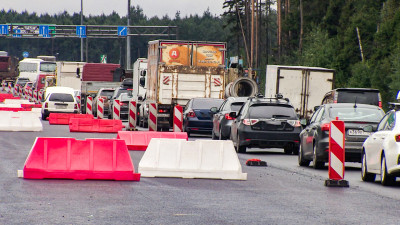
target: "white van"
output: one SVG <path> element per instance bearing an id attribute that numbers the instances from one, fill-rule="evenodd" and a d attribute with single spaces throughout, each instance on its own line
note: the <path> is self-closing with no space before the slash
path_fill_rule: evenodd
<path id="1" fill-rule="evenodd" d="M 74 89 L 67 87 L 49 87 L 45 89 L 44 100 L 42 104 L 41 115 L 42 113 L 42 120 L 46 120 L 50 113 L 78 113 L 78 105 L 74 96 Z"/>

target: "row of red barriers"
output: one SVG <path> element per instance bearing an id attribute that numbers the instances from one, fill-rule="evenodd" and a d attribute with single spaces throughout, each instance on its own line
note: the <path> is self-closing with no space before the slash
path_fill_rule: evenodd
<path id="1" fill-rule="evenodd" d="M 166 132 L 146 131 L 119 131 L 116 139 L 120 139 L 124 140 L 129 150 L 134 150 L 145 151 L 150 142 L 152 138 L 158 138 L 179 139 L 183 139 L 188 140 L 188 136 L 186 132 Z"/>
<path id="2" fill-rule="evenodd" d="M 71 118 L 79 118 L 88 119 L 92 119 L 94 118 L 93 115 L 89 114 L 82 114 L 64 113 L 50 113 L 49 118 L 48 116 L 49 124 L 54 125 L 69 125 L 69 122 Z"/>
<path id="3" fill-rule="evenodd" d="M 91 179 L 113 180 L 140 181 L 140 174 L 135 172 L 133 164 L 124 141 L 115 139 L 96 139 L 76 140 L 73 138 L 60 138 L 38 137 L 35 141 L 25 163 L 23 171 L 23 177 L 29 179 L 44 179 L 49 178 L 82 180 Z"/>
<path id="4" fill-rule="evenodd" d="M 69 126 L 70 132 L 87 132 L 108 133 L 116 133 L 119 131 L 121 131 L 124 126 L 123 125 L 121 120 L 112 120 L 94 119 L 74 118 L 70 118 Z"/>
<path id="5" fill-rule="evenodd" d="M 7 93 L 0 93 L 0 102 L 4 102 L 5 99 L 20 99 L 20 97 L 15 97 L 11 94 Z"/>

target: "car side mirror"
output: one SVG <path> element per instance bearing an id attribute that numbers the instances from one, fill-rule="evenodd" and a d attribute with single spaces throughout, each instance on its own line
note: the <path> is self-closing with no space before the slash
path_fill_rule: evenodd
<path id="1" fill-rule="evenodd" d="M 235 112 L 231 112 L 230 111 L 229 116 L 233 118 L 237 118 L 237 113 Z"/>
<path id="2" fill-rule="evenodd" d="M 217 113 L 218 112 L 218 108 L 217 107 L 214 107 L 210 108 L 210 111 L 213 113 Z"/>
<path id="3" fill-rule="evenodd" d="M 137 99 L 139 101 L 143 101 L 143 97 L 142 96 L 138 96 Z"/>
<path id="4" fill-rule="evenodd" d="M 314 106 L 314 112 L 318 110 L 320 107 L 321 106 Z"/>
<path id="5" fill-rule="evenodd" d="M 300 122 L 301 125 L 306 126 L 308 125 L 308 120 L 306 119 L 301 119 Z"/>
<path id="6" fill-rule="evenodd" d="M 373 126 L 372 125 L 368 125 L 363 127 L 363 131 L 368 132 L 373 132 L 374 130 Z"/>

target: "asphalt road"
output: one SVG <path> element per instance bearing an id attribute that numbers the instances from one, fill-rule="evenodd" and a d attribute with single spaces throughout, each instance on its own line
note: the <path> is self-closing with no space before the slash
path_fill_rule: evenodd
<path id="1" fill-rule="evenodd" d="M 0 132 L 0 139 L 0 218 L 0 224 L 399 224 L 398 213 L 400 209 L 399 181 L 395 187 L 384 187 L 377 183 L 367 183 L 360 181 L 360 164 L 351 164 L 346 167 L 346 178 L 350 183 L 350 188 L 329 188 L 324 186 L 324 181 L 327 177 L 327 169 L 321 170 L 299 167 L 296 156 L 284 155 L 282 149 L 254 150 L 250 153 L 238 155 L 244 172 L 248 173 L 248 181 L 211 180 L 207 179 L 154 178 L 143 178 L 138 182 L 91 180 L 30 180 L 17 177 L 17 170 L 22 169 L 36 136 L 49 137 L 102 138 L 115 138 L 117 134 L 70 133 L 67 126 L 44 123 L 44 132 Z M 268 162 L 268 167 L 247 167 L 244 162 L 250 158 L 259 158 Z M 131 158 L 136 169 L 144 152 L 130 151 Z M 197 136 L 189 139 L 210 139 L 206 136 Z"/>

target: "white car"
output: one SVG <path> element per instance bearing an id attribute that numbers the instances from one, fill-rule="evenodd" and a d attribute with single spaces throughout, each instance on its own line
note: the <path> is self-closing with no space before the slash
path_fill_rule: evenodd
<path id="1" fill-rule="evenodd" d="M 386 186 L 394 184 L 397 176 L 400 176 L 400 111 L 391 110 L 383 117 L 378 126 L 376 132 L 370 135 L 365 141 L 363 145 L 362 160 L 362 167 L 361 176 L 363 181 L 367 181 L 374 182 L 377 174 L 381 176 L 381 183 Z M 366 126 L 363 131 L 372 131 L 372 126 Z"/>
<path id="2" fill-rule="evenodd" d="M 46 98 L 42 104 L 41 115 L 42 113 L 42 120 L 46 120 L 50 113 L 78 113 L 78 105 L 75 98 L 74 97 L 74 91 L 72 88 L 62 87 L 52 87 L 46 89 L 46 95 L 45 93 Z"/>

